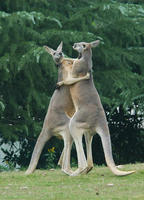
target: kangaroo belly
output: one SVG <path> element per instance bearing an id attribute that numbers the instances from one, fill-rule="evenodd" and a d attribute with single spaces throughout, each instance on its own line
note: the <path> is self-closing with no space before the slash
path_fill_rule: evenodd
<path id="1" fill-rule="evenodd" d="M 106 121 L 105 113 L 102 105 L 98 94 L 92 82 L 87 80 L 84 82 L 78 83 L 71 87 L 71 89 L 70 89 L 73 101 L 76 108 L 76 112 L 74 115 L 73 119 L 80 127 L 87 128 L 91 128 L 93 129 L 98 124 L 99 124 L 101 118 L 102 121 Z"/>
<path id="2" fill-rule="evenodd" d="M 106 119 L 104 111 L 94 106 L 89 106 L 85 109 L 83 108 L 78 109 L 78 110 L 74 115 L 73 119 L 75 122 L 75 123 L 79 124 L 79 128 L 88 128 L 86 129 L 92 128 L 92 129 L 96 127 L 100 122 L 101 121 L 106 121 Z"/>
<path id="3" fill-rule="evenodd" d="M 65 87 L 60 88 L 60 89 L 55 91 L 51 99 L 48 110 L 45 120 L 44 124 L 50 128 L 48 129 L 54 129 L 56 127 L 61 127 L 68 123 L 69 122 L 69 118 L 73 115 L 75 111 L 73 103 L 71 98 L 70 93 L 68 88 L 64 86 Z"/>

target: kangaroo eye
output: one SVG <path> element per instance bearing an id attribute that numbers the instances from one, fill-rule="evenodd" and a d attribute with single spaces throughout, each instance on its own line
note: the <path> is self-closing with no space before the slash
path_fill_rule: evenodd
<path id="1" fill-rule="evenodd" d="M 54 51 L 53 55 L 57 54 L 55 53 Z"/>
<path id="2" fill-rule="evenodd" d="M 83 45 L 84 49 L 86 46 L 84 43 Z"/>
<path id="3" fill-rule="evenodd" d="M 62 52 L 60 52 L 59 54 L 61 57 L 62 53 Z"/>

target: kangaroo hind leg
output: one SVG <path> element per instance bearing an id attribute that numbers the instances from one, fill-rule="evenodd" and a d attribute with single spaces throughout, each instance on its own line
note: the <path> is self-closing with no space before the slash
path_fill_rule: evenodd
<path id="1" fill-rule="evenodd" d="M 68 175 L 71 175 L 72 173 L 71 167 L 70 164 L 70 158 L 72 145 L 73 141 L 72 136 L 71 136 L 68 128 L 67 128 L 59 133 L 62 135 L 64 142 L 64 148 L 61 156 L 60 159 L 62 170 L 62 171 Z"/>
<path id="2" fill-rule="evenodd" d="M 71 176 L 76 176 L 82 173 L 86 173 L 87 171 L 87 167 L 88 169 L 87 163 L 84 152 L 82 142 L 82 138 L 83 134 L 85 131 L 84 129 L 80 128 L 77 127 L 75 123 L 70 123 L 70 132 L 72 136 L 75 143 L 77 153 L 78 163 L 78 169 L 76 171 L 75 170 Z"/>
<path id="3" fill-rule="evenodd" d="M 92 150 L 92 143 L 93 135 L 92 135 L 88 132 L 87 132 L 84 134 L 86 143 L 87 158 L 87 162 L 88 168 L 86 173 L 90 172 L 91 171 L 93 167 L 93 163 Z"/>
<path id="4" fill-rule="evenodd" d="M 64 148 L 63 150 L 58 161 L 58 164 L 61 168 L 62 166 L 64 153 Z"/>
<path id="5" fill-rule="evenodd" d="M 47 141 L 51 138 L 51 134 L 49 133 L 50 132 L 43 129 L 38 138 L 32 154 L 31 160 L 28 168 L 25 173 L 27 175 L 33 173 L 36 168 L 37 164 L 39 159 L 44 146 Z"/>

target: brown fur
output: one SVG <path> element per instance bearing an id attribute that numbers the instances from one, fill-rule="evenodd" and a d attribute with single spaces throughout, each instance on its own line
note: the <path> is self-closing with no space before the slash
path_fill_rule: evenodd
<path id="1" fill-rule="evenodd" d="M 59 89 L 55 90 L 50 102 L 48 110 L 45 118 L 44 121 L 43 127 L 41 132 L 36 143 L 29 166 L 26 172 L 26 174 L 30 174 L 34 171 L 36 167 L 43 148 L 46 142 L 53 136 L 62 136 L 64 140 L 64 149 L 61 157 L 59 162 L 62 166 L 62 170 L 67 174 L 71 174 L 70 163 L 70 155 L 72 143 L 72 139 L 70 134 L 69 131 L 69 126 L 68 128 L 70 117 L 72 117 L 75 111 L 75 109 L 71 98 L 70 91 L 68 86 L 64 86 Z M 62 53 L 62 45 L 61 43 L 55 52 L 52 48 L 45 47 L 48 52 L 52 55 L 54 60 L 56 63 L 61 65 L 61 69 L 59 66 L 58 73 L 58 79 L 60 82 L 63 77 L 62 76 L 62 71 L 63 69 L 63 74 L 67 74 L 67 68 L 72 69 L 73 60 L 71 59 L 64 59 L 61 53 Z M 85 77 L 81 78 L 84 79 Z M 65 68 L 62 67 L 65 66 Z"/>
<path id="2" fill-rule="evenodd" d="M 76 111 L 74 115 L 71 119 L 69 124 L 70 132 L 73 138 L 76 145 L 77 152 L 78 158 L 78 169 L 71 175 L 75 176 L 89 169 L 88 163 L 86 161 L 83 149 L 82 142 L 82 137 L 84 133 L 89 136 L 87 143 L 88 143 L 90 148 L 93 135 L 97 132 L 100 136 L 102 141 L 106 162 L 111 171 L 115 174 L 119 176 L 127 175 L 132 173 L 135 171 L 127 171 L 129 172 L 119 171 L 115 166 L 112 155 L 110 135 L 104 110 L 100 100 L 100 98 L 96 89 L 93 82 L 93 76 L 88 80 L 84 80 L 76 83 L 70 86 L 70 92 Z M 69 73 L 74 76 L 70 78 L 63 77 L 66 78 L 62 81 L 61 81 L 60 85 L 64 84 L 69 85 L 68 83 L 73 79 L 73 77 L 77 78 L 82 75 L 85 76 L 88 71 L 92 69 L 92 56 L 91 47 L 98 45 L 98 41 L 96 41 L 92 43 L 85 43 L 83 42 L 74 44 L 74 48 L 83 56 L 79 59 L 75 60 L 73 64 L 73 69 L 69 68 Z"/>

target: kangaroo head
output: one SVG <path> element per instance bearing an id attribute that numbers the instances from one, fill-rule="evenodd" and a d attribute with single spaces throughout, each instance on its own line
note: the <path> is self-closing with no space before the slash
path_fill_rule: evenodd
<path id="1" fill-rule="evenodd" d="M 101 40 L 98 40 L 94 41 L 90 43 L 82 42 L 78 43 L 74 43 L 73 48 L 74 50 L 78 51 L 79 54 L 82 54 L 89 49 L 93 48 L 99 45 L 100 41 Z"/>
<path id="2" fill-rule="evenodd" d="M 61 42 L 59 46 L 58 46 L 56 50 L 54 50 L 51 48 L 47 46 L 44 46 L 45 50 L 51 55 L 52 55 L 52 57 L 54 61 L 56 64 L 60 64 L 62 59 L 63 59 L 64 56 L 62 52 L 63 42 Z"/>

